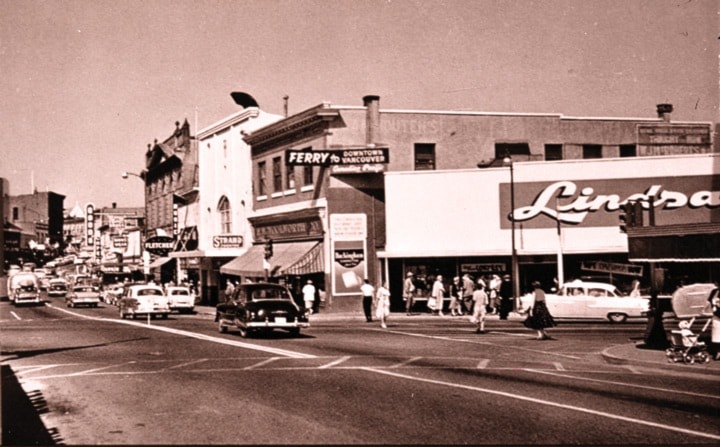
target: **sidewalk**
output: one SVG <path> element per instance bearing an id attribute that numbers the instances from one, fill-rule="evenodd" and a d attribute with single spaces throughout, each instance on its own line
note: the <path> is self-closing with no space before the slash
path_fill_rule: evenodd
<path id="1" fill-rule="evenodd" d="M 606 347 L 602 352 L 602 356 L 607 363 L 622 365 L 671 368 L 681 373 L 706 374 L 720 376 L 720 361 L 711 360 L 708 364 L 686 364 L 681 362 L 673 363 L 668 361 L 664 349 L 646 349 L 642 340 Z M 311 315 L 310 320 L 311 322 L 350 322 L 365 323 L 365 318 L 362 311 L 332 313 L 334 312 L 322 312 Z M 412 321 L 437 320 L 438 316 L 423 312 L 409 316 L 402 312 L 391 313 L 389 319 L 393 321 Z M 216 308 L 208 306 L 195 306 L 197 314 L 210 315 L 214 316 Z M 508 321 L 522 322 L 525 317 L 514 312 L 509 315 Z M 486 321 L 491 322 L 498 319 L 498 315 L 486 315 Z M 456 319 L 459 317 L 451 317 L 446 314 L 445 318 Z"/>

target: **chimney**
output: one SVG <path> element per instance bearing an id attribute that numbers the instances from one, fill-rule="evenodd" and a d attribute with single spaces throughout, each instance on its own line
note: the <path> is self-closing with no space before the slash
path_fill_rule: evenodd
<path id="1" fill-rule="evenodd" d="M 366 113 L 366 144 L 372 144 L 379 140 L 380 127 L 379 96 L 373 95 L 368 95 L 363 98 L 364 106 L 367 108 Z"/>
<path id="2" fill-rule="evenodd" d="M 112 202 L 112 208 L 115 209 L 117 208 L 117 204 L 116 202 Z"/>
<path id="3" fill-rule="evenodd" d="M 673 106 L 672 104 L 668 104 L 664 103 L 666 104 L 657 104 L 657 113 L 659 118 L 663 119 L 663 121 L 668 122 L 669 122 L 671 117 L 671 113 L 673 112 Z"/>

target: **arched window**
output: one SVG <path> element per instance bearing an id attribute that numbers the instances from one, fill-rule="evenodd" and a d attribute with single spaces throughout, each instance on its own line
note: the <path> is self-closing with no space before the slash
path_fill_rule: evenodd
<path id="1" fill-rule="evenodd" d="M 229 200 L 224 196 L 219 200 L 218 207 L 218 211 L 220 215 L 220 224 L 221 234 L 232 234 L 232 227 L 231 206 Z"/>

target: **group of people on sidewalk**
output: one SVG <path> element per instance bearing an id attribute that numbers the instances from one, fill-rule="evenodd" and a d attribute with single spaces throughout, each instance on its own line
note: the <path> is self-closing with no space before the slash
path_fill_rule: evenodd
<path id="1" fill-rule="evenodd" d="M 470 322 L 476 325 L 476 333 L 485 334 L 485 318 L 488 313 L 497 313 L 500 320 L 507 320 L 509 314 L 513 309 L 513 288 L 510 276 L 506 274 L 502 280 L 496 276 L 487 282 L 482 277 L 475 281 L 466 273 L 462 278 L 455 277 L 447 292 L 441 275 L 436 276 L 428 302 L 428 307 L 439 316 L 444 316 L 443 309 L 446 294 L 450 297 L 449 309 L 452 316 L 470 315 Z M 366 278 L 360 288 L 362 294 L 363 310 L 367 322 L 373 322 L 373 307 L 375 311 L 375 316 L 381 323 L 381 328 L 387 328 L 387 319 L 390 314 L 390 294 L 386 280 L 376 290 Z M 554 339 L 545 332 L 546 328 L 552 327 L 556 324 L 545 303 L 545 295 L 540 283 L 536 281 L 533 285 L 535 298 L 532 305 L 527 311 L 527 317 L 523 323 L 527 327 L 537 331 L 537 340 L 549 340 Z M 403 287 L 403 298 L 408 316 L 412 315 L 412 307 L 414 303 L 415 289 L 412 272 L 407 272 Z"/>

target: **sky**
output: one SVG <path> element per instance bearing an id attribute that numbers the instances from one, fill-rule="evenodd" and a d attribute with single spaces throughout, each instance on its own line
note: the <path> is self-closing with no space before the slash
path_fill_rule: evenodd
<path id="1" fill-rule="evenodd" d="M 283 96 L 288 95 L 290 115 L 327 101 L 335 105 L 361 106 L 364 95 L 379 95 L 381 109 L 409 109 L 539 113 L 594 117 L 656 117 L 657 103 L 673 103 L 673 121 L 719 122 L 718 0 L 124 0 L 0 0 L 1 102 L 0 177 L 7 179 L 11 196 L 49 190 L 65 196 L 65 208 L 92 203 L 96 206 L 143 206 L 143 184 L 137 177 L 121 178 L 122 171 L 138 173 L 144 169 L 144 152 L 155 139 L 162 141 L 174 131 L 176 121 L 189 121 L 192 134 L 240 110 L 229 95 L 234 91 L 249 92 L 266 112 L 283 114 Z"/>

